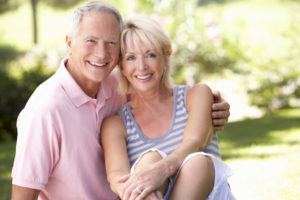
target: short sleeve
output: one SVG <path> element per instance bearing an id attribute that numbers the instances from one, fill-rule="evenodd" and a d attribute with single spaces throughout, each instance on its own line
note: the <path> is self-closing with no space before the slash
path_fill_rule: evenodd
<path id="1" fill-rule="evenodd" d="M 13 184 L 40 190 L 44 188 L 53 169 L 56 163 L 59 159 L 59 143 L 60 139 L 58 133 L 56 125 L 54 112 L 51 112 L 51 108 L 45 105 L 41 106 L 41 108 L 36 108 L 33 106 L 28 105 L 20 114 L 18 118 L 17 125 L 18 136 L 17 137 L 16 153 L 12 172 Z"/>

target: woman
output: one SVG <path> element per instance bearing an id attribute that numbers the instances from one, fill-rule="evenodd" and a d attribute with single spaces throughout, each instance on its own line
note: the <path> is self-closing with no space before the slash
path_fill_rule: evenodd
<path id="1" fill-rule="evenodd" d="M 101 141 L 104 149 L 107 174 L 112 190 L 123 199 L 161 199 L 163 195 L 165 199 L 234 199 L 227 184 L 227 178 L 230 173 L 229 168 L 217 157 L 208 153 L 201 152 L 208 144 L 212 136 L 211 107 L 213 100 L 212 94 L 208 86 L 201 84 L 192 87 L 184 86 L 172 86 L 170 78 L 169 58 L 172 50 L 170 41 L 158 24 L 149 18 L 140 16 L 127 20 L 121 38 L 121 47 L 122 57 L 120 63 L 120 69 L 122 82 L 120 91 L 124 93 L 134 93 L 133 99 L 119 111 L 119 115 L 110 116 L 103 122 L 102 127 Z"/>

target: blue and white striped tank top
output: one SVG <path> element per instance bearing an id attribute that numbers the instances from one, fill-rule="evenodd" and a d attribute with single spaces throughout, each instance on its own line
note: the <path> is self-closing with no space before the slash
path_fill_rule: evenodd
<path id="1" fill-rule="evenodd" d="M 131 165 L 133 165 L 140 155 L 147 150 L 153 148 L 159 149 L 159 150 L 164 152 L 168 155 L 173 152 L 176 148 L 182 141 L 185 126 L 187 122 L 188 116 L 188 112 L 186 106 L 186 93 L 188 89 L 188 86 L 176 86 L 174 89 L 174 102 L 172 122 L 170 127 L 168 131 L 163 135 L 157 138 L 148 138 L 144 136 L 137 124 L 131 112 L 129 104 L 124 105 L 123 108 L 119 110 L 119 115 L 121 116 L 127 132 L 127 151 L 129 159 Z M 205 148 L 204 152 L 212 154 L 218 157 L 220 157 L 217 139 L 217 135 L 215 133 L 212 139 L 208 146 Z"/>

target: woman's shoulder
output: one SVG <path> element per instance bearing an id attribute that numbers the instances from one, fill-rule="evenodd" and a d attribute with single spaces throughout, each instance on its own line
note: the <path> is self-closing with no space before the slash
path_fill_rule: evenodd
<path id="1" fill-rule="evenodd" d="M 212 96 L 212 92 L 210 88 L 207 84 L 203 83 L 197 83 L 199 84 L 195 84 L 194 86 L 189 87 L 187 92 L 193 95 L 196 95 L 200 93 L 203 94 L 211 94 Z"/>
<path id="2" fill-rule="evenodd" d="M 118 114 L 113 114 L 115 115 L 111 115 L 105 118 L 102 123 L 102 126 L 114 126 L 118 124 L 123 123 L 122 120 L 121 116 Z"/>
<path id="3" fill-rule="evenodd" d="M 192 101 L 200 101 L 198 100 L 204 101 L 202 100 L 212 101 L 213 99 L 213 97 L 212 92 L 210 88 L 207 84 L 203 83 L 197 83 L 199 84 L 195 84 L 195 85 L 188 88 L 186 98 L 187 104 Z"/>

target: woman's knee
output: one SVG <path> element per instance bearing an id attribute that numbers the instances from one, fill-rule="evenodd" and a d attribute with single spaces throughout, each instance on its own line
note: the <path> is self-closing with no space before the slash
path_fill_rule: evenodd
<path id="1" fill-rule="evenodd" d="M 198 155 L 191 157 L 182 167 L 181 172 L 180 172 L 182 176 L 187 176 L 192 178 L 190 179 L 196 179 L 196 182 L 202 183 L 200 182 L 205 182 L 208 184 L 213 186 L 214 185 L 215 173 L 214 165 L 212 161 L 208 156 L 202 155 Z"/>
<path id="2" fill-rule="evenodd" d="M 214 172 L 214 165 L 210 157 L 203 155 L 196 155 L 192 157 L 183 165 L 182 169 L 183 168 L 189 168 L 189 170 L 193 172 L 198 171 L 201 169 L 201 171 Z"/>
<path id="3" fill-rule="evenodd" d="M 141 168 L 145 166 L 149 166 L 148 165 L 159 161 L 163 158 L 161 154 L 157 151 L 149 151 L 145 153 L 140 157 L 140 158 L 136 164 L 136 169 Z"/>

